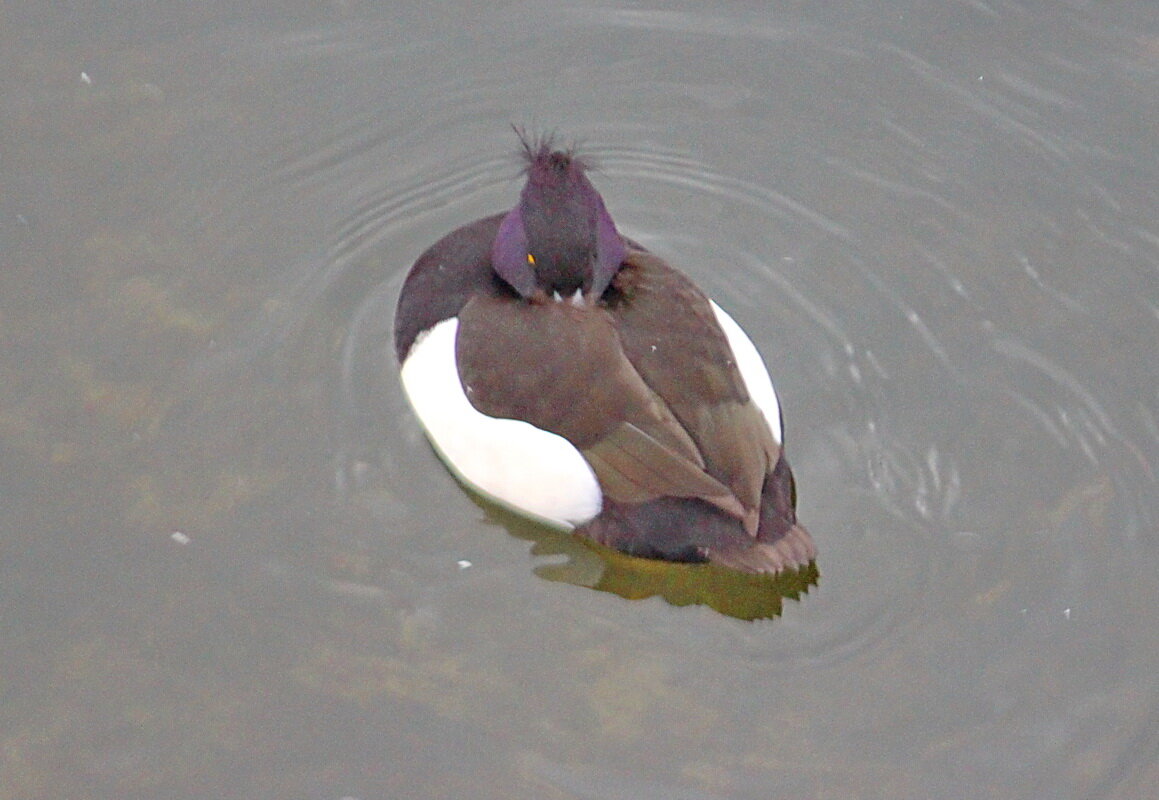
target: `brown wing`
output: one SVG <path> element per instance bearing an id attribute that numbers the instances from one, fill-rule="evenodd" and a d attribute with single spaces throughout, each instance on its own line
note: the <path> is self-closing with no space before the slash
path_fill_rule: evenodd
<path id="1" fill-rule="evenodd" d="M 757 535 L 762 491 L 767 476 L 780 459 L 780 450 L 760 410 L 751 402 L 726 337 L 717 322 L 708 299 L 689 279 L 650 253 L 631 249 L 613 286 L 609 307 L 626 357 L 650 387 L 668 407 L 696 445 L 708 473 L 730 488 L 746 510 L 745 527 L 749 535 Z"/>
<path id="2" fill-rule="evenodd" d="M 624 353 L 611 313 L 600 307 L 549 301 L 531 303 L 498 297 L 475 297 L 460 311 L 456 355 L 460 377 L 470 402 L 488 416 L 523 420 L 568 439 L 587 457 L 605 493 L 619 502 L 637 503 L 665 496 L 700 498 L 743 520 L 752 513 L 727 485 L 708 471 L 699 447 L 664 400 L 650 388 Z"/>

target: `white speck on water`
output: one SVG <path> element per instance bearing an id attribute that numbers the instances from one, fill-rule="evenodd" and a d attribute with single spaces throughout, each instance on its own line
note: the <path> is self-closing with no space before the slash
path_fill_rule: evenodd
<path id="1" fill-rule="evenodd" d="M 1064 618 L 1068 620 L 1070 620 L 1071 616 L 1071 607 L 1070 609 L 1069 607 L 1064 609 Z"/>
<path id="2" fill-rule="evenodd" d="M 880 377 L 884 379 L 889 379 L 889 375 L 881 364 L 871 350 L 865 349 L 864 354 L 866 359 Z"/>
<path id="3" fill-rule="evenodd" d="M 85 71 L 81 71 L 80 78 L 83 83 L 87 85 L 92 85 L 92 80 L 90 76 Z"/>
<path id="4" fill-rule="evenodd" d="M 472 561 L 465 559 L 461 559 L 456 562 L 459 569 L 464 570 L 473 566 Z"/>
<path id="5" fill-rule="evenodd" d="M 173 531 L 170 535 L 171 540 L 180 545 L 187 545 L 191 542 L 191 538 L 186 534 L 180 531 Z"/>

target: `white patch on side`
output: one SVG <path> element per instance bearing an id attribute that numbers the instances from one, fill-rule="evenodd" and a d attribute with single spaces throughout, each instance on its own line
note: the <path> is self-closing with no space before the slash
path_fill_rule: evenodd
<path id="1" fill-rule="evenodd" d="M 458 318 L 446 319 L 417 338 L 401 369 L 402 384 L 409 401 L 437 452 L 452 472 L 472 488 L 506 506 L 557 527 L 570 528 L 595 517 L 602 509 L 602 494 L 594 473 L 580 452 L 564 438 L 523 421 L 490 417 L 477 411 L 466 397 L 458 374 L 455 352 Z"/>
<path id="2" fill-rule="evenodd" d="M 779 401 L 766 367 L 755 345 L 735 320 L 713 301 L 709 302 L 736 358 L 739 371 L 752 400 L 762 412 L 777 444 L 783 444 Z"/>

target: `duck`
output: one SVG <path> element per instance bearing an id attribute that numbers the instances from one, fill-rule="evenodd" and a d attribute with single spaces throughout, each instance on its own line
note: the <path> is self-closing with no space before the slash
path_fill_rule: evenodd
<path id="1" fill-rule="evenodd" d="M 817 558 L 813 538 L 797 520 L 795 479 L 784 452 L 780 403 L 761 354 L 735 320 L 677 269 L 620 232 L 590 178 L 591 162 L 572 146 L 557 146 L 555 136 L 529 137 L 518 129 L 525 181 L 515 207 L 460 226 L 418 256 L 404 280 L 396 308 L 394 342 L 403 392 L 434 450 L 459 481 L 478 494 L 521 515 L 636 557 L 686 563 L 710 562 L 739 572 L 776 574 L 805 567 Z"/>

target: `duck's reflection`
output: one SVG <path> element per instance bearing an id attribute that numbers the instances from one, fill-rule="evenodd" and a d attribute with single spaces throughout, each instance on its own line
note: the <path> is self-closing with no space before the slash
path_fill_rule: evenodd
<path id="1" fill-rule="evenodd" d="M 552 561 L 534 567 L 535 574 L 544 579 L 576 585 L 616 594 L 633 601 L 658 595 L 674 606 L 705 605 L 724 615 L 744 620 L 768 619 L 781 616 L 784 599 L 798 600 L 820 581 L 816 561 L 801 569 L 783 572 L 773 576 L 744 573 L 708 563 L 688 564 L 633 557 L 578 536 L 540 525 L 474 496 L 473 500 L 483 509 L 489 520 L 518 538 L 532 542 L 532 555 Z"/>

